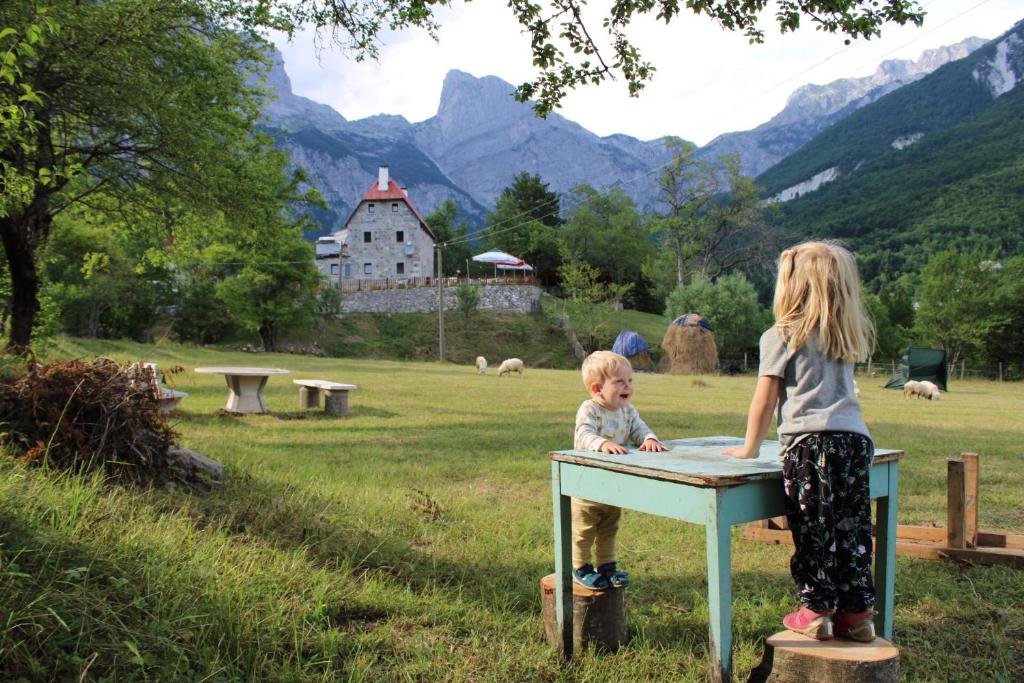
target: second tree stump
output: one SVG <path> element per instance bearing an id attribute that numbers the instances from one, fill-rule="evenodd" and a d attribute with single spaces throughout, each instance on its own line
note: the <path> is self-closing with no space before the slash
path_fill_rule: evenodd
<path id="1" fill-rule="evenodd" d="M 589 644 L 600 650 L 614 651 L 628 641 L 628 634 L 626 614 L 626 588 L 611 589 L 603 591 L 590 590 L 573 582 L 573 647 L 575 652 Z M 554 573 L 541 578 L 542 613 L 547 641 L 562 650 L 561 633 L 557 622 L 556 599 L 556 577 Z"/>

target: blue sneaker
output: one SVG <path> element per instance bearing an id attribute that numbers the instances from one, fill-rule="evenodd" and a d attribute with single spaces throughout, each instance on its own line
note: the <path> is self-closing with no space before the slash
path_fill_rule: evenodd
<path id="1" fill-rule="evenodd" d="M 601 565 L 597 567 L 596 571 L 606 579 L 611 587 L 616 588 L 626 587 L 629 583 L 629 578 L 628 573 L 617 570 L 615 561 Z"/>
<path id="2" fill-rule="evenodd" d="M 591 564 L 586 564 L 578 568 L 574 568 L 572 573 L 574 582 L 590 590 L 607 590 L 612 587 L 609 581 L 603 574 L 597 572 Z"/>

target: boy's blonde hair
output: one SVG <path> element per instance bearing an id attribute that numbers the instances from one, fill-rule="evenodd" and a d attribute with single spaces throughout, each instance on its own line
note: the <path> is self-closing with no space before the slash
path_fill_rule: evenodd
<path id="1" fill-rule="evenodd" d="M 799 244 L 783 251 L 780 257 L 773 307 L 776 325 L 793 351 L 802 348 L 812 334 L 817 333 L 820 350 L 829 358 L 845 362 L 865 361 L 874 346 L 874 327 L 865 309 L 860 292 L 860 282 L 854 257 L 847 249 L 832 241 L 812 241 Z"/>
<path id="2" fill-rule="evenodd" d="M 619 368 L 626 367 L 632 370 L 631 364 L 627 358 L 615 352 L 603 350 L 591 353 L 583 362 L 581 370 L 584 386 L 589 390 L 591 385 L 595 383 L 602 384 Z"/>

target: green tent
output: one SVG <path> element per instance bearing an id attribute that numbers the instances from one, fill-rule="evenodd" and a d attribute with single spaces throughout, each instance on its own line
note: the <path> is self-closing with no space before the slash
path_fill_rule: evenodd
<path id="1" fill-rule="evenodd" d="M 908 380 L 925 380 L 933 382 L 943 391 L 947 391 L 947 374 L 946 355 L 944 350 L 919 347 L 909 347 L 901 359 L 885 388 L 901 389 Z"/>

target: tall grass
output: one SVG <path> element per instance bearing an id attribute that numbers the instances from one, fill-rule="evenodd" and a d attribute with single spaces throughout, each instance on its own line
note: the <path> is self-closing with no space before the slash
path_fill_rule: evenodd
<path id="1" fill-rule="evenodd" d="M 0 678 L 40 680 L 284 680 L 307 681 L 705 680 L 708 663 L 703 529 L 627 511 L 620 534 L 620 561 L 635 579 L 629 595 L 630 644 L 614 656 L 585 652 L 563 669 L 541 633 L 538 583 L 552 563 L 548 450 L 570 447 L 573 415 L 584 394 L 578 371 L 529 369 L 523 377 L 479 376 L 467 365 L 240 354 L 182 347 L 70 341 L 55 350 L 62 357 L 105 354 L 187 367 L 172 383 L 189 393 L 175 422 L 183 444 L 228 464 L 226 487 L 203 497 L 175 490 L 134 490 L 24 467 L 8 456 L 0 459 Z M 866 418 L 879 446 L 905 448 L 899 502 L 901 523 L 945 525 L 945 459 L 967 450 L 981 453 L 981 527 L 1024 531 L 1024 393 L 1018 384 L 955 383 L 941 402 L 905 401 L 900 393 L 863 385 Z M 895 629 L 906 680 L 1021 680 L 1024 676 L 1024 571 L 898 559 Z M 752 379 L 705 376 L 701 387 L 688 377 L 639 375 L 635 401 L 646 421 L 664 438 L 742 433 Z M 757 664 L 764 642 L 793 603 L 787 548 L 742 541 L 736 528 L 733 544 L 735 668 L 739 679 Z M 292 375 L 270 380 L 265 397 L 274 415 L 227 417 L 216 414 L 227 396 L 222 378 L 190 372 L 197 365 L 284 366 Z M 299 410 L 293 378 L 316 377 L 357 384 L 348 419 Z"/>

